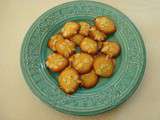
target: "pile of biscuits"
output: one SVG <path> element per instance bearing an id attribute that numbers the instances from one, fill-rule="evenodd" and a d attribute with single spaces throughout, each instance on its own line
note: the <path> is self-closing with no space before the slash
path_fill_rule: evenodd
<path id="1" fill-rule="evenodd" d="M 60 32 L 54 35 L 49 39 L 48 43 L 48 47 L 52 50 L 54 51 L 46 60 L 46 64 L 47 68 L 51 70 L 53 72 L 60 72 L 59 76 L 58 77 L 58 82 L 59 86 L 65 93 L 69 94 L 73 94 L 79 87 L 80 86 L 86 88 L 86 89 L 94 87 L 98 82 L 98 78 L 101 77 L 111 77 L 114 72 L 116 61 L 115 63 L 115 58 L 119 55 L 120 51 L 120 46 L 118 43 L 110 41 L 107 40 L 107 37 L 115 32 L 116 32 L 116 27 L 114 23 L 111 19 L 106 16 L 99 16 L 94 19 L 95 26 L 92 26 L 88 23 L 83 21 L 79 22 L 72 21 L 65 23 L 63 27 L 60 31 Z"/>

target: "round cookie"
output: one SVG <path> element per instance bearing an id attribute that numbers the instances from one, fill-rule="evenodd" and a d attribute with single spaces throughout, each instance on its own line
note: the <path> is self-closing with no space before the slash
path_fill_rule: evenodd
<path id="1" fill-rule="evenodd" d="M 54 51 L 56 51 L 56 47 L 55 46 L 56 42 L 60 40 L 64 40 L 63 36 L 59 34 L 55 34 L 55 36 L 54 34 L 48 42 L 48 47 Z"/>
<path id="2" fill-rule="evenodd" d="M 79 22 L 80 26 L 80 28 L 79 33 L 84 36 L 88 36 L 89 32 L 90 26 L 87 22 Z"/>
<path id="3" fill-rule="evenodd" d="M 92 56 L 86 53 L 78 53 L 74 54 L 70 60 L 71 61 L 71 65 L 81 74 L 87 73 L 91 70 L 93 62 L 93 60 Z"/>
<path id="4" fill-rule="evenodd" d="M 91 88 L 95 86 L 96 86 L 96 85 L 98 81 L 98 77 L 94 71 L 93 69 L 92 71 L 86 74 L 81 75 L 80 78 L 81 82 L 81 86 L 83 86 L 85 88 Z"/>
<path id="5" fill-rule="evenodd" d="M 113 21 L 109 18 L 105 16 L 100 16 L 96 18 L 95 19 L 95 24 L 97 28 L 101 31 L 106 34 L 110 34 L 116 31 L 116 27 Z"/>
<path id="6" fill-rule="evenodd" d="M 58 78 L 58 82 L 60 87 L 65 93 L 69 94 L 73 94 L 78 88 L 80 83 L 79 76 L 78 72 L 74 69 L 71 67 L 67 67 L 69 68 L 64 69 L 60 74 Z"/>
<path id="7" fill-rule="evenodd" d="M 78 29 L 79 31 L 80 25 L 78 23 L 71 21 L 72 22 L 67 22 L 63 27 L 61 30 L 61 32 L 63 36 L 63 37 L 68 38 L 78 33 Z"/>
<path id="8" fill-rule="evenodd" d="M 111 57 L 115 57 L 119 55 L 121 49 L 119 44 L 115 42 L 109 41 L 107 41 L 103 43 L 103 48 L 102 46 L 101 52 L 105 54 L 106 55 L 107 55 Z"/>
<path id="9" fill-rule="evenodd" d="M 81 42 L 84 38 L 85 37 L 80 34 L 77 34 L 70 38 L 71 42 L 72 40 L 76 45 L 80 45 Z"/>
<path id="10" fill-rule="evenodd" d="M 110 58 L 105 56 L 106 55 L 99 55 L 101 56 L 97 56 L 94 60 L 93 66 L 95 71 L 97 75 L 104 77 L 109 77 L 113 74 L 115 66 L 115 61 L 114 60 Z"/>
<path id="11" fill-rule="evenodd" d="M 90 54 L 95 54 L 96 53 L 98 49 L 97 42 L 92 39 L 88 37 L 86 37 L 81 41 L 80 46 L 81 50 Z"/>
<path id="12" fill-rule="evenodd" d="M 95 26 L 92 26 L 90 29 L 89 36 L 95 40 L 98 41 L 104 41 L 106 37 L 106 35 L 102 32 L 98 30 L 97 30 Z"/>
<path id="13" fill-rule="evenodd" d="M 51 71 L 55 72 L 59 72 L 65 68 L 68 64 L 68 60 L 61 55 L 56 53 L 51 54 L 53 55 L 49 55 L 46 61 L 46 65 Z"/>
<path id="14" fill-rule="evenodd" d="M 64 56 L 64 57 L 68 57 L 74 53 L 76 49 L 75 47 L 76 47 L 74 42 L 71 41 L 67 39 L 63 40 L 60 40 L 56 42 L 56 48 L 57 52 Z"/>

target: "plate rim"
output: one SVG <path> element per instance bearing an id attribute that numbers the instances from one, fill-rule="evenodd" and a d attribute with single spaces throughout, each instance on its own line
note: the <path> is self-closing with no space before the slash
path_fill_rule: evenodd
<path id="1" fill-rule="evenodd" d="M 79 1 L 72 1 L 61 4 L 54 7 L 42 13 L 41 14 L 34 22 L 33 20 L 33 23 L 28 29 L 23 40 L 22 44 L 21 44 L 20 61 L 21 71 L 23 75 L 24 79 L 29 87 L 33 94 L 39 98 L 39 99 L 45 103 L 46 103 L 50 106 L 56 109 L 57 111 L 64 112 L 64 111 L 59 109 L 60 108 L 56 108 L 56 106 L 51 105 L 44 100 L 42 99 L 41 95 L 40 95 L 36 92 L 37 91 L 32 89 L 34 88 L 32 84 L 30 84 L 29 79 L 27 76 L 26 71 L 25 73 L 24 67 L 22 61 L 22 56 L 24 56 L 24 53 L 23 53 L 26 41 L 28 37 L 28 32 L 32 30 L 33 30 L 33 29 L 35 25 L 40 19 L 44 17 L 46 13 L 48 13 L 53 10 L 65 5 L 67 5 L 72 3 L 76 4 L 74 3 L 81 2 L 90 2 L 105 6 L 107 6 L 115 10 L 124 15 L 125 15 L 125 16 L 131 23 L 137 32 L 143 46 L 144 61 L 143 62 L 143 70 L 142 70 L 138 80 L 138 82 L 130 92 L 127 97 L 126 95 L 123 100 L 122 100 L 117 104 L 116 105 L 109 108 L 110 109 L 105 109 L 97 111 L 92 112 L 94 111 L 92 111 L 87 113 L 88 114 L 84 113 L 76 113 L 78 112 L 74 113 L 73 111 L 65 111 L 66 114 L 67 113 L 75 115 L 97 115 L 97 114 L 105 112 L 110 110 L 122 104 L 123 103 L 133 95 L 141 82 L 143 80 L 144 72 L 145 74 L 146 64 L 146 51 L 144 42 L 139 30 L 137 28 L 130 18 L 124 14 L 124 13 L 117 9 L 107 4 L 99 2 L 87 0 L 86 1 L 82 1 L 78 0 Z"/>

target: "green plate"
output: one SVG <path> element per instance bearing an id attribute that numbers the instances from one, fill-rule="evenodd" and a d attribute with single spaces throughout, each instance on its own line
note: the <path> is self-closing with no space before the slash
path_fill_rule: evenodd
<path id="1" fill-rule="evenodd" d="M 21 51 L 21 66 L 22 72 L 27 83 L 30 88 L 35 95 L 50 106 L 61 112 L 77 115 L 95 115 L 112 109 L 116 107 L 128 99 L 135 91 L 142 79 L 144 73 L 146 62 L 146 58 L 145 49 L 143 41 L 139 32 L 132 22 L 124 14 L 112 7 L 108 5 L 96 2 L 90 1 L 74 1 L 72 2 L 66 3 L 51 9 L 46 12 L 41 16 L 37 19 L 28 31 L 24 39 Z M 57 85 L 57 73 L 50 74 L 45 65 L 45 60 L 47 56 L 51 51 L 47 47 L 47 42 L 50 37 L 54 34 L 58 32 L 65 22 L 73 20 L 78 21 L 86 21 L 92 24 L 92 21 L 96 16 L 108 16 L 114 20 L 117 27 L 117 32 L 112 36 L 109 39 L 120 43 L 122 49 L 121 54 L 118 58 L 116 68 L 114 75 L 110 78 L 101 78 L 97 86 L 91 89 L 87 89 L 79 88 L 77 92 L 71 96 L 67 96 L 64 92 L 61 91 Z"/>

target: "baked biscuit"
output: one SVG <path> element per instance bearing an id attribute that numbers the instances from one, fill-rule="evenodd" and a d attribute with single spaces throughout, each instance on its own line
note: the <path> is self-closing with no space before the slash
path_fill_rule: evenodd
<path id="1" fill-rule="evenodd" d="M 56 47 L 55 46 L 56 42 L 60 40 L 64 40 L 63 36 L 59 34 L 55 34 L 57 35 L 52 36 L 50 40 L 48 42 L 48 47 L 54 51 L 56 51 Z"/>
<path id="2" fill-rule="evenodd" d="M 104 41 L 106 37 L 106 35 L 102 32 L 95 28 L 97 27 L 93 26 L 90 28 L 89 36 L 95 40 L 98 41 Z"/>
<path id="3" fill-rule="evenodd" d="M 81 75 L 80 78 L 81 82 L 81 86 L 83 86 L 85 88 L 91 88 L 95 86 L 96 86 L 96 85 L 98 81 L 98 77 L 94 71 L 93 69 L 92 71 L 86 74 Z"/>
<path id="4" fill-rule="evenodd" d="M 78 53 L 74 54 L 70 60 L 71 61 L 71 65 L 81 74 L 87 73 L 91 70 L 93 62 L 93 60 L 92 56 L 86 53 Z"/>
<path id="5" fill-rule="evenodd" d="M 76 49 L 75 47 L 76 47 L 74 42 L 71 41 L 67 39 L 63 40 L 60 40 L 56 42 L 56 48 L 57 52 L 65 57 L 68 57 L 74 53 Z"/>
<path id="6" fill-rule="evenodd" d="M 93 66 L 95 71 L 97 75 L 104 77 L 109 77 L 113 74 L 115 66 L 115 61 L 114 60 L 110 58 L 105 56 L 106 55 L 99 55 L 101 56 L 97 56 L 94 60 Z"/>
<path id="7" fill-rule="evenodd" d="M 74 69 L 71 67 L 67 67 L 69 68 L 64 69 L 60 74 L 58 78 L 58 82 L 60 87 L 65 93 L 69 94 L 73 94 L 78 88 L 80 83 L 79 76 L 78 72 Z"/>
<path id="8" fill-rule="evenodd" d="M 51 71 L 55 72 L 59 72 L 65 68 L 68 64 L 68 60 L 66 58 L 59 54 L 55 53 L 51 54 L 53 55 L 49 55 L 46 61 L 46 65 Z"/>
<path id="9" fill-rule="evenodd" d="M 79 31 L 80 25 L 78 23 L 71 21 L 72 22 L 67 22 L 63 27 L 61 30 L 61 32 L 63 36 L 63 37 L 68 38 L 78 33 L 78 29 Z"/>
<path id="10" fill-rule="evenodd" d="M 84 36 L 88 36 L 89 31 L 90 27 L 90 25 L 86 22 L 79 22 L 80 26 L 80 28 L 79 33 Z"/>
<path id="11" fill-rule="evenodd" d="M 72 41 L 77 45 L 79 46 L 84 37 L 84 36 L 81 35 L 81 34 L 77 34 L 70 38 L 71 42 Z"/>
<path id="12" fill-rule="evenodd" d="M 81 41 L 80 46 L 81 50 L 87 53 L 91 54 L 95 54 L 96 53 L 98 49 L 97 42 L 92 39 L 88 37 L 86 37 Z"/>
<path id="13" fill-rule="evenodd" d="M 95 19 L 95 24 L 97 28 L 98 29 L 104 33 L 106 34 L 110 34 L 116 31 L 116 27 L 113 21 L 109 18 L 105 16 L 100 16 L 96 18 Z"/>
<path id="14" fill-rule="evenodd" d="M 111 57 L 115 57 L 119 55 L 120 51 L 120 45 L 118 43 L 110 41 L 107 41 L 103 43 L 103 48 L 102 46 L 101 52 L 105 54 L 106 55 L 110 56 Z"/>

